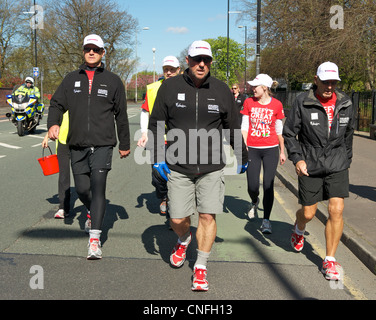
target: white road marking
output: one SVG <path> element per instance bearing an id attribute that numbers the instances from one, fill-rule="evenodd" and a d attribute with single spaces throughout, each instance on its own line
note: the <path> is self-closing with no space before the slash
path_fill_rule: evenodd
<path id="1" fill-rule="evenodd" d="M 22 147 L 15 146 L 3 143 L 0 143 L 0 146 L 2 146 L 6 148 L 15 149 L 21 149 Z"/>

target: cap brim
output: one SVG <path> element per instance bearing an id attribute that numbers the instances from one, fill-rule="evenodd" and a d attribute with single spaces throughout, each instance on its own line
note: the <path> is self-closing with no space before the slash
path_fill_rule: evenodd
<path id="1" fill-rule="evenodd" d="M 255 87 L 261 85 L 261 83 L 259 81 L 255 80 L 251 81 L 248 81 L 248 83 L 250 86 L 254 86 Z"/>
<path id="2" fill-rule="evenodd" d="M 318 76 L 321 81 L 325 81 L 332 80 L 340 81 L 342 80 L 338 77 L 322 77 Z"/>

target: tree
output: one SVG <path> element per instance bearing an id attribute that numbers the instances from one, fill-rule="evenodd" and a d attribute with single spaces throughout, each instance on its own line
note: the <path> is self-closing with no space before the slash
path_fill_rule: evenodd
<path id="1" fill-rule="evenodd" d="M 227 37 L 219 37 L 215 39 L 203 39 L 210 44 L 212 52 L 213 58 L 213 63 L 211 69 L 211 75 L 225 82 L 227 81 L 226 72 L 227 74 Z M 244 65 L 245 61 L 244 53 L 245 55 L 244 45 L 240 44 L 234 40 L 230 39 L 229 46 L 229 85 L 232 85 L 234 83 L 240 83 L 244 78 Z M 179 60 L 183 67 L 183 68 L 187 66 L 185 62 L 185 58 L 188 54 L 189 45 L 179 56 Z"/>
<path id="2" fill-rule="evenodd" d="M 376 1 L 370 0 L 302 0 L 298 1 L 290 0 L 262 0 L 262 36 L 261 71 L 269 74 L 275 78 L 285 78 L 288 83 L 295 82 L 304 82 L 311 81 L 319 64 L 329 60 L 337 63 L 340 69 L 342 84 L 347 90 L 362 83 L 364 89 L 370 89 L 375 87 L 376 46 L 375 41 L 376 24 L 375 20 L 376 14 Z M 254 17 L 256 0 L 241 0 L 241 7 L 246 13 L 243 18 Z"/>
<path id="3" fill-rule="evenodd" d="M 12 50 L 12 46 L 17 41 L 17 36 L 20 32 L 22 28 L 23 24 L 26 20 L 25 17 L 21 16 L 22 9 L 22 4 L 11 1 L 4 0 L 0 0 L 0 65 L 0 74 L 4 75 L 8 62 L 8 58 Z"/>
<path id="4" fill-rule="evenodd" d="M 90 34 L 95 33 L 101 36 L 105 44 L 106 53 L 105 58 L 106 68 L 109 70 L 121 70 L 122 76 L 128 76 L 130 72 L 128 69 L 133 67 L 132 63 L 129 57 L 131 54 L 131 49 L 124 50 L 125 46 L 131 47 L 133 44 L 132 40 L 138 24 L 137 20 L 125 11 L 120 11 L 117 3 L 112 0 L 64 0 L 56 2 L 47 1 L 45 5 L 45 19 L 44 24 L 45 28 L 40 33 L 40 42 L 43 49 L 43 54 L 48 57 L 49 65 L 46 69 L 49 71 L 48 76 L 51 83 L 52 87 L 56 87 L 66 73 L 79 66 L 83 61 L 82 47 L 85 36 Z M 119 59 L 123 62 L 118 63 Z"/>

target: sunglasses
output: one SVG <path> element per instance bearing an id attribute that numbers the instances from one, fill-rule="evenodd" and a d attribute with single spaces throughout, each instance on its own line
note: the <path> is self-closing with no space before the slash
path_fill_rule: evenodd
<path id="1" fill-rule="evenodd" d="M 331 80 L 333 81 L 329 80 L 325 80 L 325 81 L 320 80 L 321 82 L 322 83 L 327 86 L 336 86 L 338 82 L 337 80 Z"/>
<path id="2" fill-rule="evenodd" d="M 212 58 L 208 56 L 199 56 L 191 57 L 190 55 L 190 57 L 193 61 L 197 63 L 201 63 L 203 60 L 205 64 L 207 64 L 211 62 L 212 62 Z"/>
<path id="3" fill-rule="evenodd" d="M 90 53 L 91 51 L 92 49 L 93 51 L 93 52 L 98 54 L 102 52 L 103 49 L 101 48 L 84 48 L 84 52 L 86 53 Z"/>

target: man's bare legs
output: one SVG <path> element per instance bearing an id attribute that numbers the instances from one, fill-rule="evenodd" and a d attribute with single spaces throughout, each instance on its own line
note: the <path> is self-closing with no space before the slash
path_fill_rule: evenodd
<path id="1" fill-rule="evenodd" d="M 329 199 L 328 209 L 329 217 L 327 221 L 325 229 L 326 245 L 326 256 L 334 257 L 342 235 L 344 222 L 343 221 L 344 199 L 335 197 Z M 317 204 L 309 206 L 302 206 L 302 208 L 297 211 L 296 215 L 296 219 L 297 225 L 299 230 L 304 231 L 307 223 L 312 220 L 316 213 L 317 208 Z"/>

